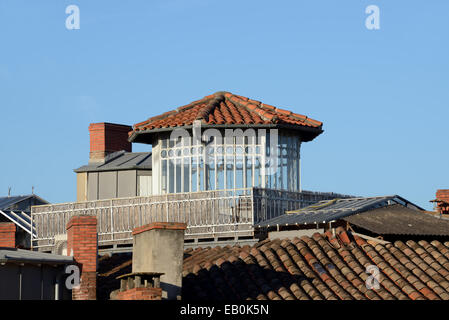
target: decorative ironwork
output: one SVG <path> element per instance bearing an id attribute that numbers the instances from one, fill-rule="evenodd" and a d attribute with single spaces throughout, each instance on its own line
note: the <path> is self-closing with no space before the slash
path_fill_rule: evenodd
<path id="1" fill-rule="evenodd" d="M 132 229 L 153 222 L 183 222 L 187 224 L 185 239 L 191 239 L 250 236 L 254 236 L 254 225 L 261 221 L 269 219 L 283 214 L 288 210 L 292 210 L 304 207 L 322 200 L 345 196 L 333 193 L 324 193 L 307 191 L 293 192 L 259 188 L 248 188 L 246 189 L 220 190 L 160 195 L 141 197 L 122 198 L 73 203 L 52 204 L 32 207 L 31 224 L 34 229 L 33 242 L 33 247 L 42 250 L 51 250 L 55 244 L 54 237 L 61 234 L 66 234 L 66 226 L 71 217 L 77 215 L 95 215 L 99 221 L 97 225 L 99 245 L 127 244 L 132 243 Z"/>

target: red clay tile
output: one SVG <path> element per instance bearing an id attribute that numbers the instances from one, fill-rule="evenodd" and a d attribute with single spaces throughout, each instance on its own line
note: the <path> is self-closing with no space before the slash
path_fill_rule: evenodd
<path id="1" fill-rule="evenodd" d="M 145 121 L 137 123 L 133 127 L 133 132 L 138 132 L 152 130 L 160 128 L 167 128 L 181 126 L 191 126 L 195 120 L 201 120 L 203 124 L 207 124 L 211 125 L 216 124 L 228 125 L 249 124 L 265 124 L 292 125 L 300 127 L 310 127 L 320 130 L 322 126 L 322 122 L 311 119 L 305 116 L 264 104 L 258 101 L 236 95 L 226 92 L 218 92 L 184 106 L 179 107 L 175 110 L 166 112 L 158 116 L 152 117 Z"/>
<path id="2" fill-rule="evenodd" d="M 336 239 L 331 233 L 315 234 L 311 237 L 277 240 L 264 240 L 252 246 L 186 249 L 183 270 L 183 299 L 203 300 L 244 299 L 259 300 L 267 299 L 278 300 L 305 300 L 366 299 L 377 300 L 382 299 L 449 300 L 449 281 L 443 274 L 448 276 L 449 248 L 437 241 L 427 242 L 398 241 L 393 244 L 369 244 L 339 228 L 337 233 L 344 241 L 335 246 Z M 103 298 L 108 297 L 108 292 L 117 289 L 119 285 L 114 278 L 120 274 L 130 272 L 131 258 L 117 258 L 121 255 L 99 258 L 99 290 Z M 369 278 L 365 268 L 370 265 L 376 265 L 379 269 L 380 289 L 368 290 L 364 282 Z"/>

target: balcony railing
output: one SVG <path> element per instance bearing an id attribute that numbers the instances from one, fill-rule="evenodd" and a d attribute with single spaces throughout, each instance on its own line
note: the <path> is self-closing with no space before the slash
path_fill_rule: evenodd
<path id="1" fill-rule="evenodd" d="M 98 220 L 98 238 L 100 246 L 132 243 L 132 237 L 131 233 L 134 228 L 153 222 L 183 222 L 187 224 L 185 239 L 234 238 L 250 236 L 254 235 L 254 226 L 257 222 L 284 214 L 285 210 L 292 210 L 310 205 L 322 200 L 348 196 L 332 193 L 324 193 L 307 191 L 299 192 L 292 192 L 258 188 L 240 189 L 159 195 L 144 197 L 120 198 L 115 199 L 45 205 L 32 207 L 31 219 L 35 234 L 33 238 L 33 247 L 39 250 L 51 251 L 55 244 L 55 236 L 66 234 L 66 225 L 72 216 L 83 214 L 96 216 Z"/>

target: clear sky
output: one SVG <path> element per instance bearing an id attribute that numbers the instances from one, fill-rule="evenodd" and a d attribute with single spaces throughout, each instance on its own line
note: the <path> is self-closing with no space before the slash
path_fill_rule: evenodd
<path id="1" fill-rule="evenodd" d="M 398 194 L 429 209 L 437 188 L 449 188 L 449 18 L 449 1 L 378 0 L 236 1 L 177 0 L 143 1 L 56 0 L 36 1 L 2 0 L 0 4 L 0 195 L 6 195 L 11 185 L 13 194 L 29 194 L 33 185 L 37 194 L 52 202 L 74 201 L 76 197 L 76 177 L 73 169 L 87 163 L 89 150 L 88 124 L 92 122 L 109 122 L 133 124 L 221 90 L 228 91 L 312 117 L 323 122 L 325 132 L 314 141 L 304 144 L 302 150 L 302 180 L 304 189 L 345 193 L 364 196 Z M 66 6 L 76 4 L 80 10 L 80 30 L 66 30 Z M 376 4 L 380 10 L 380 30 L 367 30 L 365 8 Z M 150 150 L 148 145 L 134 145 L 134 151 Z"/>

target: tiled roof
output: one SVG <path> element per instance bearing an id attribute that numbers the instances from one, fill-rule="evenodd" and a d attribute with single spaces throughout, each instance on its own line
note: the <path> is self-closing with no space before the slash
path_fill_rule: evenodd
<path id="1" fill-rule="evenodd" d="M 227 92 L 218 92 L 176 109 L 148 119 L 133 126 L 133 130 L 130 134 L 130 138 L 133 142 L 137 135 L 144 132 L 147 133 L 158 129 L 169 128 L 173 128 L 185 126 L 192 126 L 195 120 L 201 121 L 202 125 L 235 125 L 239 126 L 252 125 L 276 125 L 307 130 L 315 133 L 312 139 L 321 133 L 322 123 L 306 116 L 265 104 L 261 102 Z"/>
<path id="2" fill-rule="evenodd" d="M 449 219 L 445 218 L 423 211 L 410 209 L 397 204 L 384 207 L 345 217 L 345 221 L 379 235 L 409 235 L 432 236 L 449 236 Z"/>
<path id="3" fill-rule="evenodd" d="M 329 232 L 322 234 L 317 233 L 310 237 L 279 240 L 265 240 L 253 246 L 244 246 L 186 249 L 183 267 L 183 300 L 241 300 L 250 299 L 291 300 L 307 300 L 311 299 L 324 300 L 354 299 L 391 300 L 401 299 L 424 300 L 449 300 L 449 244 L 436 241 L 400 241 L 384 244 L 371 241 L 366 241 L 339 228 L 335 237 Z M 119 275 L 128 272 L 131 267 L 131 257 L 118 254 L 100 259 L 99 279 L 99 297 L 108 298 L 109 293 L 120 286 L 114 279 Z M 380 288 L 369 290 L 364 282 L 370 276 L 365 270 L 372 264 L 379 269 Z"/>

